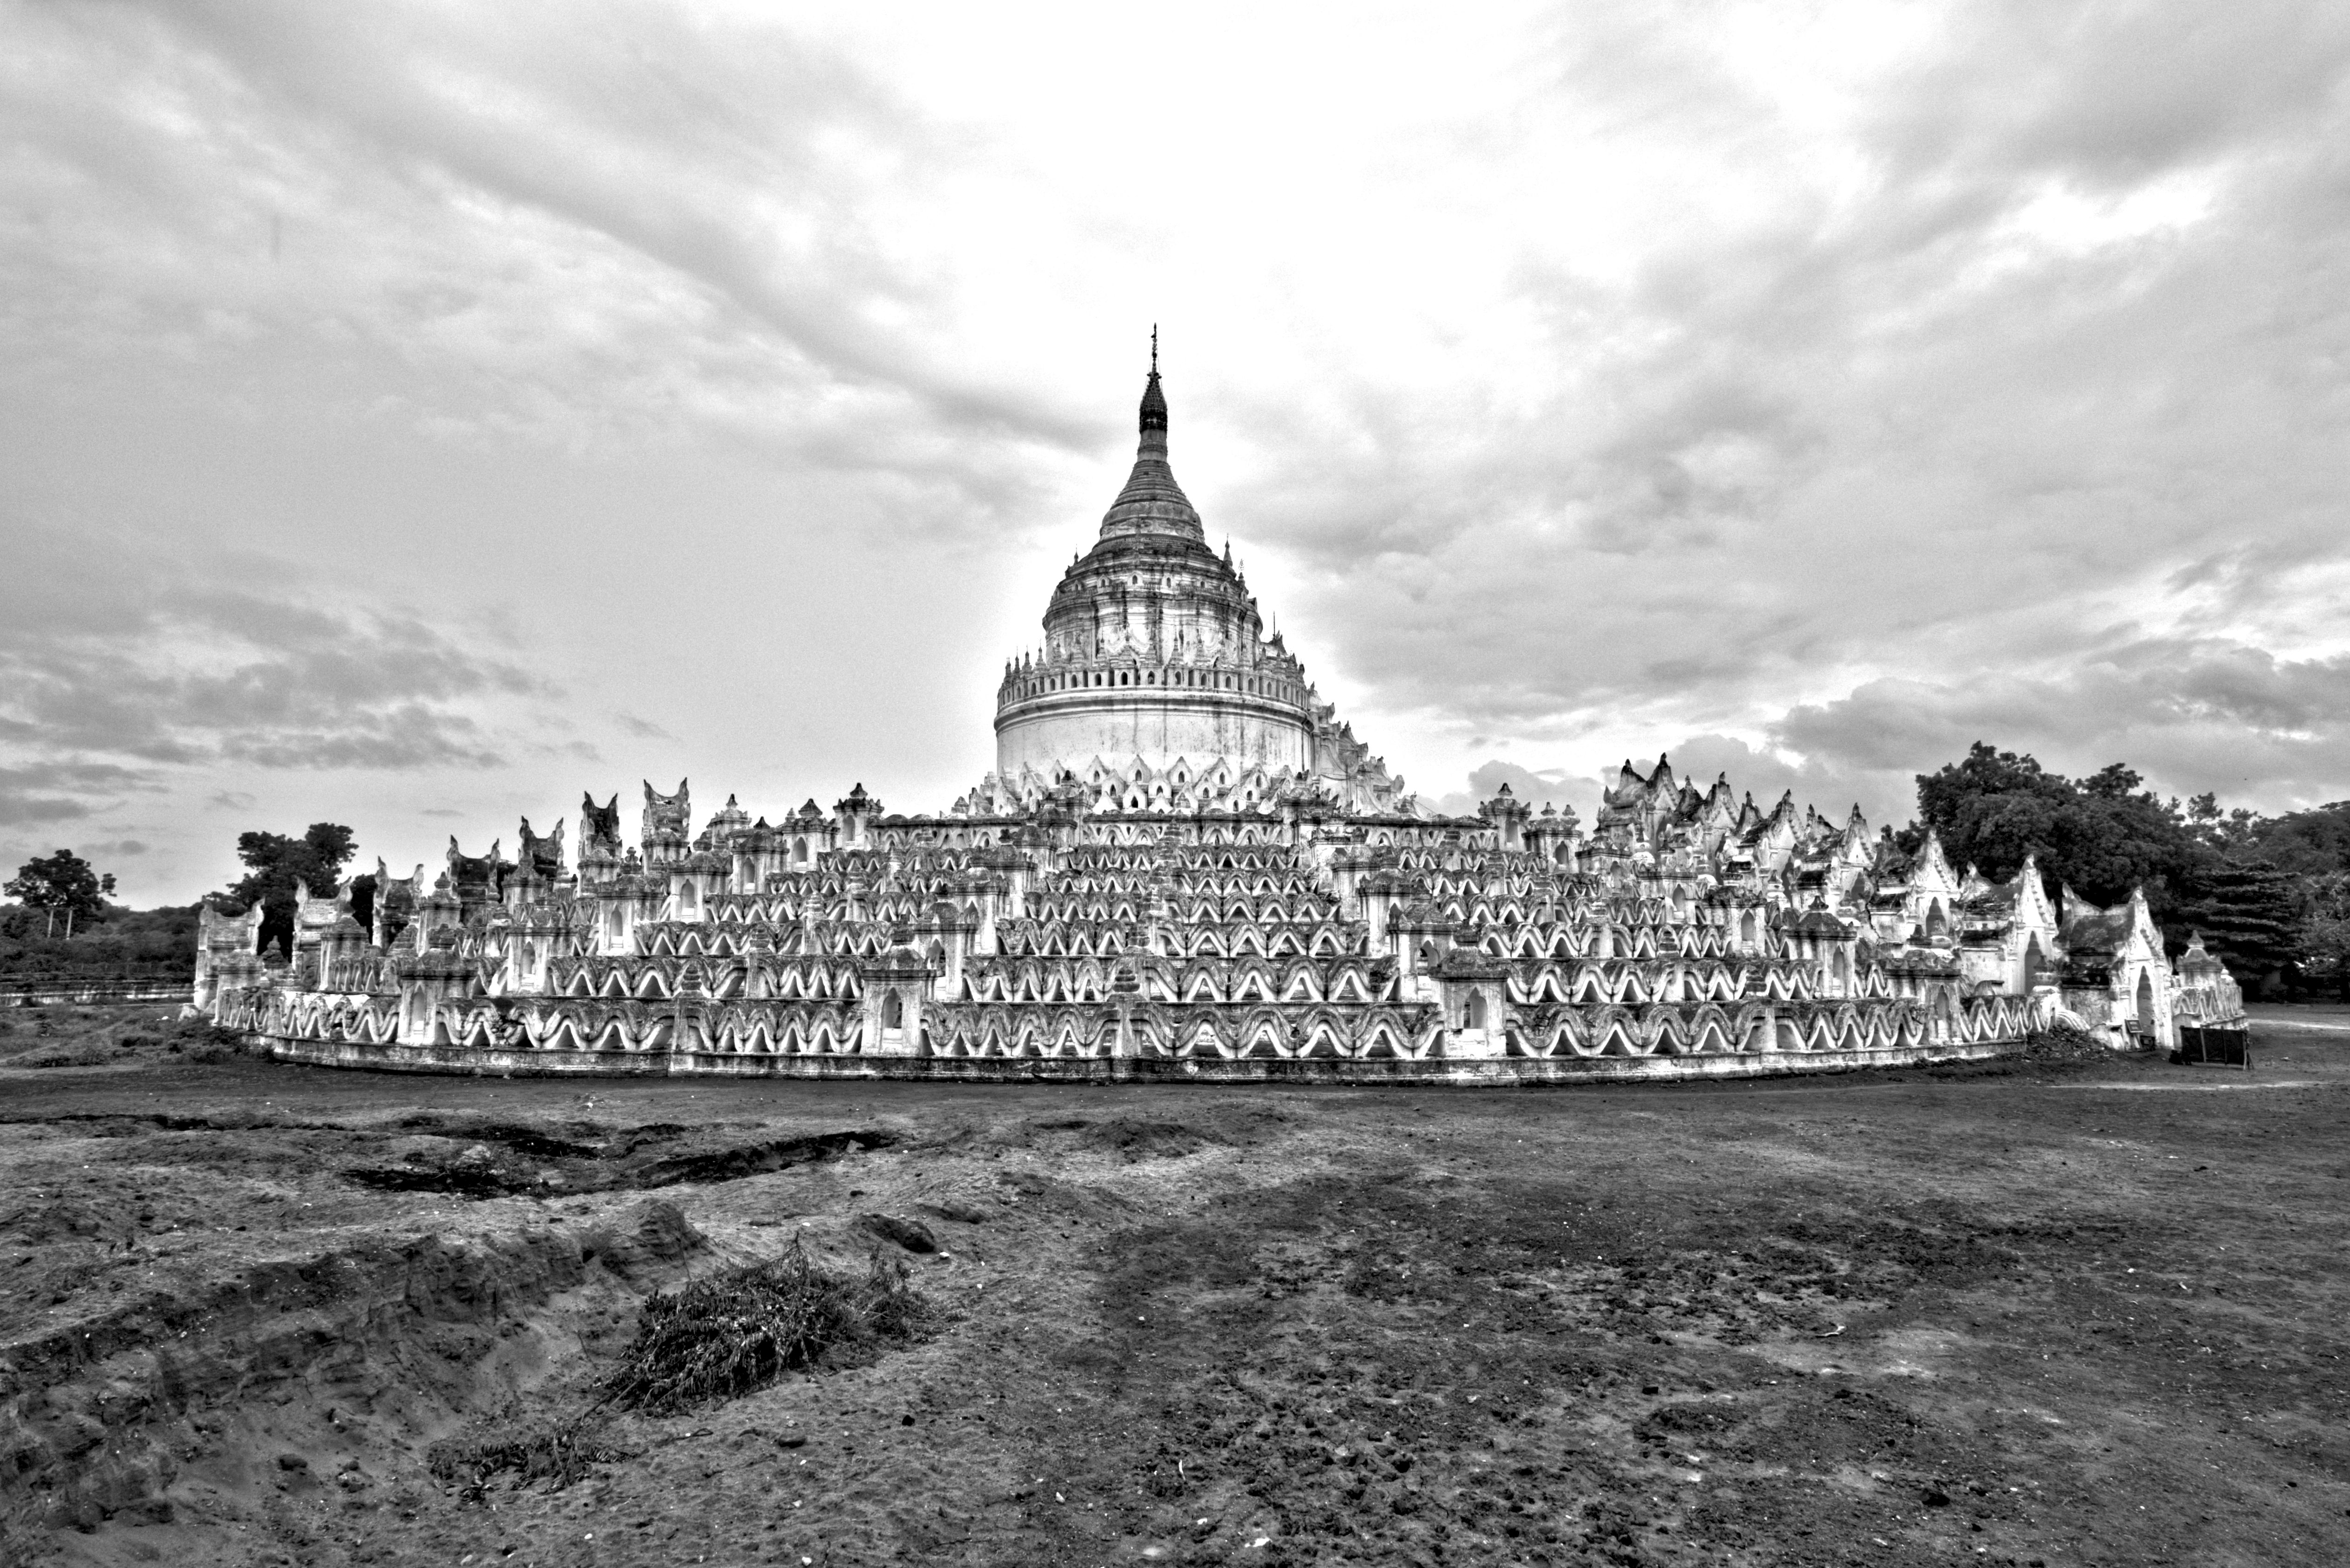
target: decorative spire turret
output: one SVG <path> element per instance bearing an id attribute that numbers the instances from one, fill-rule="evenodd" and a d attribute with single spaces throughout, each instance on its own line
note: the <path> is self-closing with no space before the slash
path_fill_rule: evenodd
<path id="1" fill-rule="evenodd" d="M 1103 520 L 1102 538 L 1138 534 L 1168 535 L 1204 542 L 1204 532 L 1197 514 L 1176 483 L 1168 461 L 1169 410 L 1157 366 L 1157 333 L 1154 326 L 1151 365 L 1139 412 L 1139 440 L 1136 464 L 1116 503 Z"/>
<path id="2" fill-rule="evenodd" d="M 1158 362 L 1158 330 L 1153 324 L 1150 367 L 1139 410 L 1140 456 L 1165 460 L 1167 453 L 1168 407 L 1161 389 Z"/>

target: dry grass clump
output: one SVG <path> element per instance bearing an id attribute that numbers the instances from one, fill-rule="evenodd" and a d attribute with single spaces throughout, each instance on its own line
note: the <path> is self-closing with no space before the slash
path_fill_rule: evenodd
<path id="1" fill-rule="evenodd" d="M 440 1443 L 428 1451 L 428 1469 L 438 1480 L 454 1486 L 464 1501 L 481 1501 L 488 1485 L 501 1474 L 513 1471 L 516 1488 L 544 1480 L 556 1491 L 585 1477 L 591 1466 L 628 1457 L 595 1438 L 588 1417 L 582 1417 L 540 1430 L 517 1440 L 490 1443 Z"/>
<path id="2" fill-rule="evenodd" d="M 2053 1021 L 2046 1029 L 2032 1033 L 2024 1037 L 2021 1054 L 2027 1060 L 2043 1062 L 2100 1060 L 2111 1058 L 2116 1053 L 2104 1040 L 2065 1019 Z"/>
<path id="3" fill-rule="evenodd" d="M 933 1308 L 911 1287 L 904 1262 L 885 1260 L 877 1247 L 862 1280 L 817 1269 L 795 1240 L 783 1257 L 722 1272 L 671 1293 L 657 1293 L 641 1309 L 638 1334 L 624 1355 L 621 1367 L 603 1383 L 598 1403 L 657 1413 L 671 1413 L 706 1400 L 737 1397 L 767 1385 L 788 1372 L 850 1362 L 886 1346 L 920 1338 L 932 1323 Z"/>
<path id="4" fill-rule="evenodd" d="M 178 1021 L 165 1032 L 164 1050 L 196 1064 L 213 1064 L 250 1055 L 265 1055 L 266 1052 L 248 1043 L 244 1035 L 236 1031 L 214 1025 L 208 1020 L 199 1017 Z"/>
<path id="5" fill-rule="evenodd" d="M 437 1443 L 427 1456 L 430 1471 L 467 1502 L 482 1502 L 491 1483 L 509 1473 L 517 1488 L 542 1481 L 556 1491 L 584 1478 L 593 1467 L 631 1457 L 600 1438 L 616 1407 L 667 1416 L 702 1402 L 749 1393 L 791 1371 L 845 1366 L 928 1333 L 934 1308 L 912 1288 L 905 1263 L 885 1260 L 877 1247 L 861 1279 L 816 1268 L 796 1240 L 781 1258 L 723 1271 L 671 1293 L 655 1293 L 640 1309 L 638 1331 L 618 1370 L 598 1386 L 597 1399 L 577 1416 L 506 1440 Z"/>

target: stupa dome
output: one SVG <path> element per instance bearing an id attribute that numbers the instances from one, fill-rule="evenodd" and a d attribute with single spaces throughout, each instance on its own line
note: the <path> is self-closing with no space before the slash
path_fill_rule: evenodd
<path id="1" fill-rule="evenodd" d="M 1123 767 L 1138 759 L 1153 770 L 1227 763 L 1236 770 L 1305 771 L 1313 764 L 1315 729 L 1311 692 L 1301 668 L 1275 639 L 1267 640 L 1258 606 L 1230 558 L 1210 548 L 1201 517 L 1175 478 L 1168 456 L 1169 406 L 1154 357 L 1139 410 L 1139 452 L 1126 483 L 1104 516 L 1093 548 L 1071 565 L 1052 594 L 1044 619 L 1045 646 L 1009 667 L 997 707 L 998 775 L 1009 777 L 1032 768 L 1045 779 L 1087 771 L 1097 760 Z"/>

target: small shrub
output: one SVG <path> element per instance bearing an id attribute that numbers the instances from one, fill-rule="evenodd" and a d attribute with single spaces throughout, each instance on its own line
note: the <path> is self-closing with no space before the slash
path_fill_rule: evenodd
<path id="1" fill-rule="evenodd" d="M 884 1260 L 878 1247 L 870 1254 L 866 1276 L 859 1280 L 817 1269 L 795 1240 L 783 1257 L 722 1272 L 671 1293 L 657 1293 L 642 1307 L 636 1338 L 624 1354 L 620 1368 L 602 1384 L 599 1402 L 657 1413 L 671 1413 L 702 1401 L 735 1397 L 762 1387 L 792 1371 L 844 1363 L 921 1336 L 930 1327 L 933 1308 L 910 1286 L 905 1263 Z"/>
<path id="2" fill-rule="evenodd" d="M 209 1064 L 233 1060 L 251 1053 L 244 1036 L 236 1031 L 215 1025 L 205 1018 L 199 1016 L 174 1021 L 164 1036 L 166 1050 L 195 1064 Z"/>
<path id="3" fill-rule="evenodd" d="M 2115 1054 L 2103 1040 L 2075 1023 L 2059 1018 L 2043 1030 L 2034 1032 L 2025 1036 L 2021 1053 L 2026 1059 L 2035 1061 L 2069 1061 L 2104 1059 Z"/>
<path id="4" fill-rule="evenodd" d="M 463 1501 L 479 1501 L 491 1482 L 502 1474 L 513 1472 L 517 1487 L 539 1480 L 548 1481 L 550 1490 L 557 1490 L 585 1477 L 591 1466 L 627 1457 L 597 1439 L 585 1417 L 551 1427 L 520 1438 L 500 1442 L 445 1442 L 434 1445 L 427 1454 L 428 1469 L 439 1480 L 456 1487 Z"/>

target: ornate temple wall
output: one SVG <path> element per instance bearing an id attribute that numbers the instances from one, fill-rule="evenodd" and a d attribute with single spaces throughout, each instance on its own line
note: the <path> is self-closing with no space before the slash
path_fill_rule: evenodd
<path id="1" fill-rule="evenodd" d="M 1504 785 L 1471 817 L 1426 813 L 1316 695 L 1229 557 L 1213 555 L 1166 461 L 1166 408 L 1155 367 L 1139 411 L 1138 462 L 1091 551 L 1072 564 L 1045 614 L 1045 649 L 1007 662 L 997 697 L 997 774 L 946 817 L 889 815 L 859 784 L 827 815 L 812 801 L 772 825 L 729 802 L 695 835 L 687 790 L 646 793 L 639 846 L 621 845 L 618 805 L 584 801 L 578 877 L 565 875 L 558 836 L 524 831 L 517 862 L 450 850 L 444 876 L 395 880 L 379 862 L 371 927 L 354 915 L 357 883 L 300 908 L 290 962 L 257 953 L 260 910 L 230 919 L 203 911 L 192 1005 L 285 1059 L 338 1066 L 430 1072 L 1076 1081 L 1512 1084 L 1819 1073 L 2001 1054 L 2074 1005 L 2090 1026 L 2170 1042 L 2175 1014 L 2221 1023 L 2241 1012 L 2225 968 L 2197 948 L 2177 989 L 2145 903 L 2056 918 L 2040 888 L 1963 889 L 1931 838 L 1915 864 L 1870 850 L 1866 823 L 1731 807 L 1726 778 L 1703 795 L 1659 766 L 1608 791 L 1587 859 L 1571 815 L 1537 816 Z M 2062 992 L 2022 956 L 2035 937 Z"/>
<path id="2" fill-rule="evenodd" d="M 997 773 L 1010 778 L 1030 765 L 1045 774 L 1059 766 L 1080 771 L 1096 758 L 1121 763 L 1137 755 L 1157 769 L 1185 758 L 1195 767 L 1222 757 L 1243 768 L 1305 770 L 1312 762 L 1311 724 L 1297 711 L 1234 693 L 1204 702 L 1196 694 L 1156 694 L 1147 688 L 1057 693 L 1025 703 L 998 718 Z"/>
<path id="3" fill-rule="evenodd" d="M 2012 1041 L 1948 1043 L 1812 1054 L 1796 1052 L 1684 1056 L 1354 1060 L 1109 1056 L 989 1058 L 610 1050 L 553 1052 L 453 1044 L 411 1046 L 256 1032 L 247 1037 L 276 1059 L 323 1067 L 509 1077 L 687 1077 L 991 1083 L 1390 1085 L 1503 1087 L 1542 1085 L 1748 1079 L 1841 1073 L 1995 1058 L 2013 1053 Z"/>

